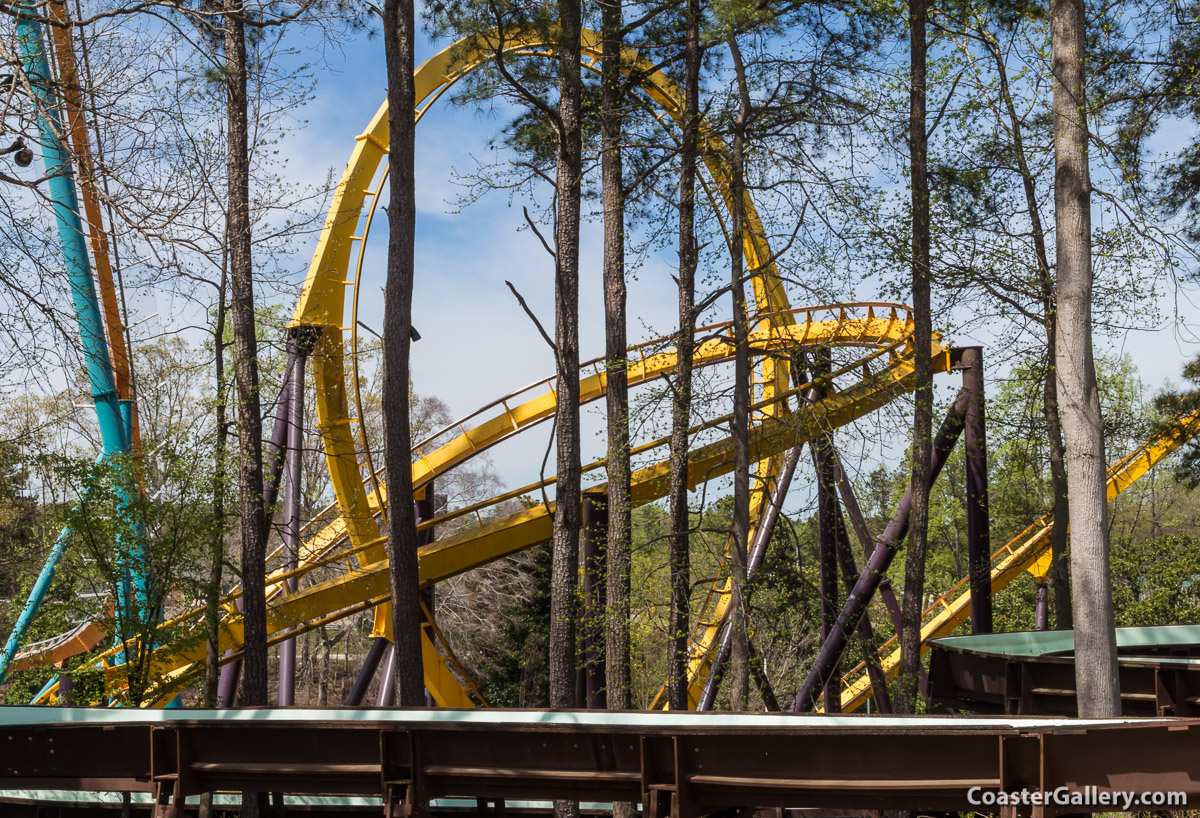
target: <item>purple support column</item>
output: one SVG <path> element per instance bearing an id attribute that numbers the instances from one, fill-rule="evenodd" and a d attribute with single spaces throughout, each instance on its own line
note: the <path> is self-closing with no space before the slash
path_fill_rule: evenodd
<path id="1" fill-rule="evenodd" d="M 276 402 L 271 436 L 264 454 L 264 474 L 263 497 L 265 507 L 271 512 L 276 504 L 286 459 L 293 380 L 297 355 L 294 343 L 288 340 L 288 354 L 285 371 L 285 379 Z M 273 518 L 269 515 L 267 521 L 268 528 Z"/>
<path id="2" fill-rule="evenodd" d="M 835 519 L 837 512 L 832 475 L 831 461 L 826 452 L 821 454 L 822 442 L 819 438 L 813 447 L 817 481 L 819 585 L 822 642 L 827 641 L 836 624 L 838 616 L 838 591 L 837 536 Z M 823 689 L 827 712 L 840 712 L 840 699 L 837 681 L 839 670 L 836 662 L 824 681 Z"/>
<path id="3" fill-rule="evenodd" d="M 74 696 L 74 682 L 71 673 L 64 673 L 59 676 L 58 702 L 60 707 L 72 707 L 75 705 Z"/>
<path id="4" fill-rule="evenodd" d="M 967 347 L 959 349 L 959 366 L 962 370 L 963 389 L 969 394 L 964 433 L 966 464 L 966 498 L 968 555 L 971 595 L 971 616 L 972 632 L 977 634 L 993 632 L 991 580 L 990 522 L 989 518 L 984 385 L 982 347 Z"/>
<path id="5" fill-rule="evenodd" d="M 278 495 L 284 464 L 288 430 L 288 412 L 290 407 L 292 378 L 296 354 L 293 344 L 290 340 L 284 380 L 276 404 L 271 437 L 264 455 L 264 469 L 263 501 L 268 513 L 268 527 Z M 241 659 L 222 665 L 218 689 L 218 708 L 231 708 L 236 693 L 241 666 Z M 236 602 L 238 611 L 242 611 L 242 603 L 240 597 Z"/>
<path id="6" fill-rule="evenodd" d="M 787 451 L 779 474 L 772 489 L 768 504 L 754 536 L 747 562 L 747 584 L 751 583 L 762 561 L 773 534 L 785 498 L 793 478 L 801 448 L 797 446 Z M 697 705 L 697 711 L 711 710 L 723 676 L 723 670 L 731 649 L 731 633 L 728 618 L 725 619 L 718 647 L 710 665 L 709 673 Z"/>
<path id="7" fill-rule="evenodd" d="M 385 655 L 383 659 L 383 671 L 377 695 L 376 707 L 389 707 L 393 705 L 395 686 L 395 650 L 394 643 L 388 642 Z"/>
<path id="8" fill-rule="evenodd" d="M 850 483 L 840 462 L 836 449 L 834 453 L 838 461 L 835 472 L 844 508 L 863 552 L 865 560 L 869 561 L 876 547 Z M 888 612 L 896 632 L 899 633 L 901 628 L 901 608 L 889 578 L 885 576 L 880 581 L 878 593 Z"/>
<path id="9" fill-rule="evenodd" d="M 446 495 L 435 495 L 435 482 L 431 480 L 423 487 L 423 494 L 414 501 L 415 519 L 418 524 L 431 520 L 446 503 Z M 431 586 L 420 591 L 421 598 L 431 614 L 434 612 L 436 599 L 434 587 Z M 435 538 L 435 530 L 433 527 L 417 532 L 417 544 L 418 548 L 431 544 Z"/>
<path id="10" fill-rule="evenodd" d="M 841 657 L 850 635 L 855 629 L 907 532 L 912 503 L 911 486 L 902 499 L 891 521 L 879 539 L 878 544 L 848 598 L 829 638 L 823 643 L 817 658 L 791 708 L 794 713 L 811 709 L 816 699 L 817 691 L 824 687 Z M 965 390 L 960 392 L 936 436 L 931 459 L 930 481 L 932 486 L 963 429 L 966 411 L 967 395 Z"/>
<path id="11" fill-rule="evenodd" d="M 435 483 L 431 479 L 425 486 L 422 496 L 414 501 L 416 523 L 421 523 L 432 519 L 445 508 L 447 501 L 446 495 L 435 495 Z M 431 619 L 435 617 L 436 605 L 436 588 L 432 586 L 420 590 L 420 596 Z M 434 527 L 417 532 L 417 544 L 419 548 L 433 543 L 437 535 Z M 435 634 L 431 621 L 426 620 L 425 631 L 431 642 L 435 642 Z M 432 695 L 427 688 L 425 692 L 427 707 L 435 706 Z"/>
<path id="12" fill-rule="evenodd" d="M 892 710 L 887 688 L 887 681 L 879 661 L 874 633 L 868 612 L 864 611 L 857 627 L 858 636 L 862 646 L 864 660 L 872 686 L 872 693 L 880 714 L 890 714 Z M 859 574 L 849 540 L 844 520 L 839 510 L 835 516 L 837 556 L 847 594 L 853 591 L 854 583 Z M 836 687 L 831 694 L 828 683 L 825 688 L 826 713 L 840 712 L 840 695 Z M 829 706 L 835 703 L 836 710 Z"/>
<path id="13" fill-rule="evenodd" d="M 1048 629 L 1049 619 L 1048 607 L 1049 597 L 1049 592 L 1048 583 L 1039 580 L 1036 584 L 1035 613 L 1035 620 L 1034 629 L 1037 631 L 1043 631 Z"/>
<path id="14" fill-rule="evenodd" d="M 345 707 L 356 707 L 360 705 L 390 644 L 385 637 L 375 637 L 363 665 L 350 693 L 345 701 Z"/>
<path id="15" fill-rule="evenodd" d="M 844 508 L 863 552 L 865 560 L 869 561 L 876 546 L 841 462 L 840 455 L 835 447 L 833 451 L 835 462 L 835 474 Z M 901 607 L 893 589 L 890 577 L 883 576 L 876 592 L 887 610 L 896 633 L 901 632 Z M 920 666 L 919 671 L 921 691 L 927 691 L 927 679 L 924 667 Z"/>
<path id="16" fill-rule="evenodd" d="M 815 469 L 818 513 L 818 560 L 822 642 L 827 641 L 838 618 L 838 565 L 835 518 L 838 514 L 834 480 L 834 469 L 829 434 L 814 439 L 811 451 Z M 837 686 L 838 669 L 836 661 L 823 684 L 827 712 L 840 712 L 840 699 Z M 831 356 L 828 347 L 817 349 L 813 357 L 812 376 L 814 380 L 828 375 L 831 368 Z M 812 389 L 811 399 L 815 402 L 825 397 L 828 391 L 826 386 Z"/>
<path id="17" fill-rule="evenodd" d="M 350 694 L 346 699 L 345 706 L 352 707 L 360 705 L 381 663 L 384 669 L 377 695 L 377 707 L 390 706 L 394 698 L 394 645 L 385 637 L 376 637 L 374 640 Z M 423 488 L 423 495 L 414 501 L 415 519 L 418 524 L 434 517 L 436 511 L 445 505 L 446 499 L 444 495 L 434 495 L 434 481 L 429 481 Z M 417 532 L 417 543 L 420 548 L 434 541 L 435 533 L 433 527 Z M 421 599 L 432 615 L 434 608 L 434 588 L 429 588 L 421 590 Z M 432 639 L 432 629 L 427 627 L 427 635 Z"/>
<path id="18" fill-rule="evenodd" d="M 607 606 L 604 546 L 607 540 L 608 520 L 607 494 L 603 492 L 590 491 L 583 494 L 582 515 L 583 560 L 582 567 L 583 622 L 581 630 L 584 665 L 584 702 L 587 709 L 606 709 L 606 656 L 603 636 Z"/>
<path id="19" fill-rule="evenodd" d="M 284 501 L 283 537 L 285 570 L 291 571 L 298 567 L 301 490 L 303 458 L 304 388 L 306 357 L 302 350 L 296 350 L 291 377 L 285 460 L 287 465 L 288 478 Z M 293 637 L 280 645 L 279 688 L 279 706 L 292 706 L 294 702 L 296 659 L 296 642 Z M 297 578 L 286 580 L 287 593 L 294 593 L 298 587 Z"/>

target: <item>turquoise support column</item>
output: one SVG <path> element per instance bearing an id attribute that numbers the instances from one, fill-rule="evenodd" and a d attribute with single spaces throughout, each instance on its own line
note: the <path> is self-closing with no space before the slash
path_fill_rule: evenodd
<path id="1" fill-rule="evenodd" d="M 39 138 L 65 260 L 82 348 L 98 419 L 105 454 L 125 453 L 129 448 L 129 440 L 126 434 L 83 232 L 71 163 L 59 136 L 63 132 L 45 50 L 41 24 L 35 19 L 20 19 L 17 27 L 22 59 L 37 103 Z M 17 6 L 20 11 L 34 13 L 27 3 Z"/>
<path id="2" fill-rule="evenodd" d="M 103 445 L 103 457 L 128 454 L 130 447 L 130 434 L 116 386 L 85 241 L 71 162 L 61 138 L 63 127 L 58 109 L 41 24 L 31 3 L 18 3 L 15 10 L 31 15 L 17 21 L 20 54 L 38 112 L 39 146 L 42 152 L 61 243 L 81 345 Z M 0 658 L 0 681 L 5 675 L 31 621 L 51 583 L 55 569 L 70 538 L 69 528 L 60 534 Z M 149 598 L 149 582 L 143 532 L 133 531 L 122 542 L 132 545 L 132 565 L 124 565 L 131 579 L 119 585 L 117 602 L 125 616 L 131 615 L 131 598 L 143 613 Z"/>
<path id="3" fill-rule="evenodd" d="M 56 568 L 62 557 L 72 532 L 69 527 L 65 527 L 59 534 L 9 637 L 0 656 L 0 684 L 5 680 L 10 666 L 20 646 L 21 641 L 47 592 L 51 586 Z"/>

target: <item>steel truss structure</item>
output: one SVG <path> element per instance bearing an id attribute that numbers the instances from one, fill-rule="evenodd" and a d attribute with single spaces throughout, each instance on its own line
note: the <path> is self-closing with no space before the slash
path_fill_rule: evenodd
<path id="1" fill-rule="evenodd" d="M 503 813 L 505 802 L 558 799 L 639 802 L 645 818 L 694 818 L 802 808 L 853 810 L 897 809 L 971 811 L 983 793 L 1066 790 L 1095 796 L 1095 805 L 1033 806 L 1010 811 L 1045 818 L 1063 812 L 1111 811 L 1101 794 L 1169 792 L 1200 800 L 1200 720 L 1089 720 L 782 716 L 680 713 L 598 713 L 582 711 L 260 710 L 236 711 L 86 711 L 7 708 L 0 716 L 0 783 L 2 787 L 151 792 L 158 818 L 178 817 L 186 796 L 216 790 L 368 796 L 380 800 L 387 816 L 430 814 L 453 805 L 441 799 L 476 799 L 481 814 Z"/>

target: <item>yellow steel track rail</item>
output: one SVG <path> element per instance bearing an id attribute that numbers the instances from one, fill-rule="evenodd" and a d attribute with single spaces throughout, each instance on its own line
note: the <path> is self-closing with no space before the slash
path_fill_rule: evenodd
<path id="1" fill-rule="evenodd" d="M 868 414 L 913 389 L 914 357 L 910 354 L 891 357 L 887 368 L 813 405 L 785 415 L 765 417 L 750 433 L 751 455 L 761 460 Z M 444 580 L 479 566 L 550 540 L 553 504 L 543 504 L 441 539 L 419 550 L 419 568 L 422 587 Z M 384 602 L 390 594 L 386 559 L 354 567 L 346 575 L 301 589 L 293 595 L 275 598 L 268 609 L 268 636 L 272 644 Z M 158 680 L 150 696 L 155 702 L 164 702 L 203 671 L 206 648 L 200 639 L 160 648 L 153 658 L 150 677 Z M 693 485 L 729 473 L 733 468 L 732 440 L 724 439 L 696 449 L 689 457 L 689 484 Z M 639 506 L 665 496 L 669 483 L 669 466 L 665 461 L 633 473 L 632 503 Z M 234 651 L 225 661 L 238 657 L 242 639 L 241 615 L 228 615 L 222 623 L 219 651 Z M 464 687 L 440 659 L 425 671 L 442 690 Z M 950 364 L 946 349 L 937 344 L 930 352 L 935 368 L 944 372 Z M 122 684 L 119 666 L 108 670 L 115 691 Z"/>
<path id="2" fill-rule="evenodd" d="M 293 325 L 317 327 L 321 334 L 310 358 L 317 398 L 317 418 L 341 520 L 335 526 L 339 538 L 343 527 L 361 564 L 380 561 L 385 550 L 374 515 L 383 510 L 384 488 L 371 464 L 369 442 L 355 443 L 348 389 L 357 389 L 357 378 L 346 383 L 346 333 L 352 346 L 351 369 L 355 369 L 357 300 L 362 268 L 362 254 L 385 174 L 378 173 L 388 150 L 388 106 L 385 100 L 357 142 L 334 196 L 294 316 Z M 443 93 L 469 72 L 492 61 L 515 56 L 550 56 L 553 32 L 497 30 L 466 37 L 423 63 L 415 72 L 415 117 L 418 122 Z M 745 230 L 742 239 L 755 297 L 760 332 L 794 321 L 755 206 L 747 192 L 744 197 Z M 672 120 L 680 120 L 682 95 L 676 84 L 629 48 L 622 52 L 622 67 L 625 75 L 637 74 L 637 88 Z M 489 444 L 480 445 L 479 435 L 495 435 L 495 427 L 469 431 L 462 425 L 463 435 L 440 449 L 441 456 L 435 465 L 424 454 L 418 457 L 413 483 L 420 485 Z M 730 204 L 728 163 L 722 156 L 724 146 L 706 122 L 701 124 L 704 162 L 726 205 Z M 523 410 L 505 410 L 505 421 L 518 420 L 500 439 L 554 413 L 553 389 L 543 400 L 528 401 Z M 760 387 L 764 399 L 787 386 L 788 361 L 763 357 Z M 595 31 L 583 31 L 583 65 L 595 69 L 600 58 L 600 37 Z M 758 479 L 767 483 L 778 465 L 769 459 L 758 465 Z M 350 322 L 346 325 L 346 286 L 354 287 Z M 355 245 L 360 252 L 353 279 L 348 277 Z M 444 700 L 464 706 L 472 705 L 469 700 L 454 701 L 452 692 Z M 368 492 L 365 482 L 374 483 L 375 490 Z"/>
<path id="3" fill-rule="evenodd" d="M 859 418 L 910 389 L 912 367 L 911 320 L 905 307 L 873 303 L 860 305 L 810 308 L 792 311 L 805 317 L 777 331 L 751 333 L 751 348 L 760 356 L 787 354 L 788 350 L 836 345 L 866 348 L 869 353 L 826 377 L 831 384 L 839 375 L 858 374 L 873 361 L 880 361 L 881 371 L 797 415 L 777 417 L 765 413 L 771 403 L 785 402 L 788 392 L 756 403 L 765 420 L 756 432 L 755 452 L 763 459 L 795 444 L 787 440 L 792 430 L 799 430 L 803 439 Z M 292 571 L 277 570 L 268 577 L 269 588 L 282 588 L 284 579 L 299 577 L 332 560 L 347 560 L 352 572 L 344 578 L 313 586 L 287 599 L 276 593 L 270 600 L 272 638 L 277 640 L 379 604 L 386 599 L 386 573 L 366 580 L 359 573 L 387 567 L 383 560 L 361 560 L 361 556 L 384 541 L 381 537 L 351 546 L 348 552 L 335 548 L 346 532 L 342 518 L 337 518 L 303 544 L 300 567 Z M 434 583 L 544 541 L 549 535 L 549 510 L 539 507 L 433 543 L 421 551 L 421 583 Z M 692 484 L 727 473 L 732 464 L 728 440 L 693 453 Z M 734 353 L 731 339 L 707 326 L 699 331 L 711 337 L 694 351 L 697 368 L 729 360 Z M 666 464 L 645 468 L 635 475 L 634 502 L 639 505 L 661 497 L 666 492 Z M 662 351 L 629 363 L 632 381 L 640 382 L 672 372 L 675 360 L 675 351 Z M 444 646 L 438 668 L 430 668 L 440 686 L 439 703 L 452 702 L 470 692 L 469 680 L 447 689 L 445 664 L 456 664 Z M 223 627 L 231 642 L 221 648 L 240 649 L 240 616 L 236 614 L 237 591 L 221 600 L 226 616 Z M 196 634 L 204 609 L 197 608 L 162 625 L 166 629 L 184 628 Z M 200 668 L 172 666 L 176 660 L 163 658 L 156 667 L 168 680 L 193 675 Z M 382 592 L 362 603 L 363 582 L 383 582 Z M 939 371 L 948 367 L 948 356 L 939 343 L 930 352 Z M 298 605 L 308 605 L 308 626 L 293 617 Z M 463 513 L 453 512 L 421 525 L 436 526 Z M 813 321 L 814 314 L 834 312 L 834 320 Z M 192 666 L 191 653 L 184 652 L 175 659 Z M 702 425 L 708 429 L 729 420 L 719 417 Z M 601 377 L 599 391 L 587 392 L 591 401 L 603 395 Z M 886 318 L 875 316 L 876 307 L 887 308 Z M 191 640 L 197 650 L 203 647 L 198 638 Z M 110 673 L 119 684 L 119 669 Z M 665 441 L 640 447 L 645 451 Z M 851 315 L 856 307 L 866 315 Z M 373 492 L 367 503 L 375 507 Z M 488 503 L 508 498 L 511 492 Z M 427 659 L 434 654 L 426 645 Z M 726 323 L 715 328 L 728 331 Z M 462 677 L 458 667 L 452 676 Z"/>
<path id="4" fill-rule="evenodd" d="M 364 562 L 378 561 L 384 555 L 374 515 L 369 499 L 362 472 L 365 459 L 367 480 L 375 485 L 373 494 L 383 501 L 384 488 L 373 465 L 370 443 L 359 411 L 359 442 L 355 441 L 348 390 L 354 390 L 355 405 L 361 405 L 356 377 L 347 382 L 345 346 L 347 331 L 351 348 L 351 371 L 357 371 L 357 309 L 363 251 L 387 170 L 379 172 L 388 148 L 388 107 L 385 101 L 358 142 L 335 194 L 292 324 L 318 327 L 322 333 L 311 358 L 317 397 L 317 414 L 336 499 L 350 540 Z M 418 121 L 445 91 L 471 70 L 495 60 L 518 56 L 549 56 L 553 34 L 498 29 L 462 39 L 420 66 L 415 73 L 415 117 Z M 788 321 L 788 302 L 753 202 L 744 195 L 746 226 L 743 241 L 759 314 L 782 315 L 782 319 L 760 318 L 760 330 Z M 680 120 L 682 95 L 672 81 L 630 49 L 621 54 L 625 75 L 637 74 L 637 88 L 672 120 Z M 703 158 L 723 200 L 729 205 L 728 165 L 721 155 L 723 146 L 706 123 L 702 128 L 705 145 Z M 421 486 L 457 455 L 477 451 L 479 442 L 464 428 L 456 443 L 467 450 L 443 452 L 450 459 L 434 466 L 422 455 L 415 466 L 414 483 Z M 764 398 L 787 386 L 787 362 L 763 358 L 761 388 Z M 509 411 L 502 421 L 513 422 L 509 434 L 554 412 L 553 391 L 524 419 Z M 600 36 L 593 31 L 583 32 L 583 65 L 594 69 L 600 57 Z M 759 480 L 768 483 L 779 465 L 769 459 L 756 467 Z M 346 286 L 352 286 L 351 320 L 346 324 Z M 381 609 L 376 616 L 376 632 L 385 631 L 387 617 Z M 347 277 L 355 245 L 359 255 L 353 278 Z M 496 430 L 487 427 L 478 434 L 487 435 Z M 365 223 L 359 229 L 368 199 Z"/>

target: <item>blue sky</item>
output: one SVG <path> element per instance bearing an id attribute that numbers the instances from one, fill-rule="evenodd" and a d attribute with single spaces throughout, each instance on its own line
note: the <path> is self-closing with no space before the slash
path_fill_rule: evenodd
<path id="1" fill-rule="evenodd" d="M 458 213 L 451 213 L 461 192 L 453 176 L 472 171 L 479 156 L 491 161 L 486 142 L 504 122 L 509 109 L 502 106 L 489 114 L 440 102 L 418 129 L 418 266 L 413 318 L 423 337 L 413 348 L 414 381 L 419 392 L 441 397 L 456 417 L 553 372 L 551 353 L 503 283 L 511 279 L 547 327 L 553 323 L 552 264 L 536 237 L 524 227 L 521 205 L 533 202 L 498 191 Z M 319 185 L 331 169 L 339 176 L 354 143 L 385 94 L 382 40 L 378 37 L 354 36 L 341 45 L 309 50 L 304 57 L 316 60 L 319 82 L 314 99 L 300 115 L 310 124 L 282 144 L 294 179 Z M 1184 361 L 1195 352 L 1193 290 L 1165 294 L 1163 307 L 1168 318 L 1158 331 L 1129 333 L 1103 345 L 1106 350 L 1132 354 L 1151 387 L 1176 377 Z M 650 258 L 629 285 L 630 341 L 669 334 L 675 322 L 674 252 Z M 595 220 L 585 225 L 582 244 L 581 320 L 583 359 L 603 353 L 599 223 Z M 505 483 L 515 485 L 535 479 L 545 448 L 548 425 L 492 452 Z M 378 222 L 368 256 L 368 271 L 361 318 L 375 329 L 382 324 L 382 286 L 384 222 Z M 585 460 L 602 454 L 602 418 L 596 405 L 585 421 Z M 868 280 L 844 300 L 877 298 Z M 992 342 L 985 328 L 974 336 L 949 339 L 957 344 Z M 419 62 L 446 45 L 423 40 L 418 51 Z M 296 258 L 295 270 L 303 270 L 315 239 Z M 957 389 L 957 377 L 941 379 L 943 394 Z M 1168 128 L 1163 144 L 1177 143 L 1184 134 Z M 1175 303 L 1187 322 L 1174 325 Z"/>
<path id="2" fill-rule="evenodd" d="M 525 227 L 522 204 L 535 211 L 533 200 L 498 191 L 458 213 L 452 213 L 463 190 L 453 179 L 474 169 L 478 158 L 492 161 L 486 142 L 504 123 L 508 107 L 488 113 L 452 105 L 445 98 L 424 118 L 417 132 L 418 236 L 414 321 L 423 338 L 413 346 L 413 380 L 419 393 L 439 396 L 457 417 L 554 372 L 552 354 L 505 284 L 510 279 L 551 332 L 554 318 L 552 261 L 535 235 Z M 291 166 L 316 185 L 332 166 L 340 176 L 355 141 L 382 101 L 385 92 L 382 39 L 362 37 L 325 52 L 316 97 L 302 115 L 311 124 L 285 144 Z M 676 320 L 676 296 L 671 255 L 650 260 L 629 283 L 630 340 L 634 342 L 669 333 Z M 594 220 L 584 226 L 581 244 L 581 356 L 585 360 L 604 354 L 600 224 Z M 498 468 L 511 484 L 530 482 L 539 471 L 549 425 L 492 452 Z M 362 320 L 377 330 L 382 325 L 382 300 L 376 296 L 383 281 L 385 221 L 375 223 L 368 253 L 368 281 L 360 307 Z M 594 410 L 585 425 L 589 442 L 584 455 L 601 455 L 595 434 L 604 422 Z M 441 49 L 425 39 L 418 53 L 419 61 Z"/>

